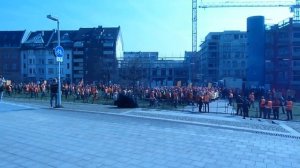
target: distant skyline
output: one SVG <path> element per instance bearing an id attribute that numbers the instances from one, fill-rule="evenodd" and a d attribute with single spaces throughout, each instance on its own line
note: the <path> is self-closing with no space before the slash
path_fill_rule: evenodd
<path id="1" fill-rule="evenodd" d="M 56 25 L 53 21 L 46 19 L 46 15 L 50 14 L 59 18 L 61 23 L 61 30 L 78 29 L 82 27 L 95 27 L 99 26 L 108 27 L 113 27 L 120 26 L 121 28 L 124 46 L 124 51 L 150 51 L 159 52 L 159 56 L 166 57 L 173 57 L 184 56 L 184 51 L 191 51 L 192 45 L 192 0 L 91 0 L 87 1 L 83 0 L 75 0 L 71 1 L 63 0 L 53 0 L 49 1 L 43 0 L 35 1 L 37 0 L 10 0 L 1 2 L 0 13 L 0 30 L 25 30 L 30 31 L 56 29 Z M 291 16 L 289 8 L 234 8 L 198 9 L 198 45 L 203 41 L 206 35 L 210 32 L 217 32 L 229 30 L 235 30 L 246 31 L 246 21 L 247 17 L 259 15 L 265 16 L 266 20 L 266 24 L 275 24 Z M 225 0 L 207 0 L 204 2 L 220 2 Z M 235 2 L 244 0 L 230 0 Z M 271 0 L 260 0 L 264 2 Z"/>

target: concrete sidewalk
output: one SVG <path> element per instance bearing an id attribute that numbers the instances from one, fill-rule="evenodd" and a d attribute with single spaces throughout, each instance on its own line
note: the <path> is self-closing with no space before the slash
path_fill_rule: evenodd
<path id="1" fill-rule="evenodd" d="M 60 109 L 52 109 L 57 111 L 64 110 L 75 112 L 96 113 L 124 116 L 153 119 L 157 120 L 161 120 L 184 123 L 189 124 L 193 124 L 217 128 L 227 129 L 250 132 L 255 133 L 261 133 L 273 135 L 280 136 L 295 138 L 300 139 L 300 123 L 296 122 L 279 121 L 262 119 L 258 119 L 250 118 L 242 119 L 242 117 L 234 115 L 236 113 L 230 111 L 234 111 L 233 107 L 227 106 L 227 102 L 223 100 L 217 100 L 210 103 L 210 113 L 198 113 L 198 107 L 194 106 L 187 106 L 183 109 L 173 110 L 165 110 L 146 108 L 117 108 L 116 106 L 106 105 L 93 104 L 81 103 L 63 102 L 64 108 Z M 22 104 L 26 104 L 31 107 L 51 109 L 48 104 L 48 102 L 40 102 L 38 103 L 34 102 L 26 103 L 22 102 Z M 5 103 L 18 103 L 8 101 Z"/>
<path id="2" fill-rule="evenodd" d="M 294 168 L 300 168 L 299 153 L 300 143 L 295 126 L 296 122 L 273 122 L 266 120 L 259 121 L 248 119 L 244 120 L 238 116 L 228 114 L 210 113 L 200 113 L 184 111 L 175 111 L 148 109 L 120 109 L 110 106 L 70 103 L 64 103 L 64 108 L 58 109 L 49 108 L 48 102 L 29 102 L 5 101 L 0 103 L 0 167 L 24 167 L 28 168 L 39 167 L 102 168 L 154 168 L 213 168 L 217 167 L 240 168 L 258 167 L 265 168 L 271 167 Z"/>

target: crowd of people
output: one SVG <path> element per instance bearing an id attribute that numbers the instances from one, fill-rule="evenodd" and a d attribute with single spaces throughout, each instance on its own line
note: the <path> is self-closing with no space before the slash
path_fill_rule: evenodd
<path id="1" fill-rule="evenodd" d="M 168 87 L 164 86 L 160 87 L 146 87 L 140 86 L 130 87 L 126 87 L 116 84 L 111 84 L 107 85 L 99 83 L 100 84 L 85 84 L 82 80 L 78 84 L 70 83 L 62 83 L 61 85 L 62 97 L 66 100 L 77 101 L 81 101 L 84 103 L 97 103 L 100 99 L 116 101 L 120 94 L 131 97 L 135 100 L 143 100 L 149 103 L 150 107 L 160 106 L 160 105 L 165 104 L 176 108 L 180 105 L 197 105 L 199 109 L 198 112 L 210 112 L 209 104 L 212 101 L 219 98 L 228 99 L 228 106 L 236 105 L 236 115 L 242 115 L 244 118 L 249 116 L 249 109 L 254 108 L 254 104 L 258 101 L 259 112 L 259 118 L 270 119 L 272 114 L 274 119 L 279 119 L 279 109 L 281 109 L 282 113 L 286 113 L 288 120 L 293 119 L 292 113 L 293 105 L 292 99 L 288 96 L 286 101 L 282 94 L 279 98 L 274 91 L 267 92 L 260 90 L 252 90 L 243 91 L 217 87 L 183 86 L 176 86 Z M 28 98 L 42 99 L 50 97 L 50 107 L 56 107 L 57 103 L 58 83 L 56 79 L 49 82 L 45 81 L 35 83 L 33 82 L 16 84 L 12 83 L 4 85 L 5 79 L 0 76 L 0 100 L 2 100 L 4 91 L 8 96 L 17 95 L 23 95 Z M 256 98 L 258 97 L 262 98 L 259 100 Z"/>
<path id="2" fill-rule="evenodd" d="M 149 107 L 158 106 L 164 103 L 168 104 L 175 107 L 175 109 L 178 105 L 189 104 L 195 104 L 199 102 L 199 98 L 201 99 L 203 95 L 203 103 L 206 107 L 206 111 L 209 111 L 208 104 L 210 101 L 218 98 L 220 93 L 221 93 L 219 88 L 211 87 L 189 87 L 183 86 L 161 87 L 155 87 L 153 88 L 140 86 L 130 87 L 126 86 L 126 87 L 116 84 L 111 84 L 107 85 L 103 84 L 86 84 L 82 81 L 76 84 L 72 83 L 62 83 L 61 88 L 62 93 L 62 97 L 66 100 L 81 101 L 87 103 L 94 103 L 100 99 L 112 100 L 116 100 L 119 94 L 121 94 L 129 96 L 133 96 L 141 100 L 149 101 Z M 5 85 L 4 90 L 8 96 L 17 95 L 22 95 L 28 98 L 42 99 L 49 96 L 51 100 L 51 102 L 56 100 L 58 91 L 58 84 L 56 79 L 49 82 L 46 81 L 34 83 L 34 82 L 14 84 Z M 52 104 L 51 106 L 56 106 Z"/>
<path id="3" fill-rule="evenodd" d="M 258 117 L 260 118 L 267 119 L 271 119 L 272 114 L 273 116 L 272 120 L 273 119 L 278 120 L 279 116 L 280 108 L 283 114 L 287 113 L 286 114 L 286 120 L 292 120 L 293 118 L 292 112 L 293 106 L 293 101 L 291 97 L 280 94 L 274 90 L 261 95 L 259 100 L 256 100 L 256 97 L 254 92 L 250 92 L 248 96 L 241 96 L 241 94 L 237 94 L 236 99 L 236 115 L 242 115 L 244 119 L 245 117 L 249 117 L 249 109 L 251 108 L 255 110 L 255 107 L 258 107 Z M 233 100 L 233 94 L 230 90 L 228 98 L 229 100 L 229 106 Z M 257 102 L 257 106 L 255 106 L 255 102 Z M 284 98 L 287 97 L 287 99 Z"/>

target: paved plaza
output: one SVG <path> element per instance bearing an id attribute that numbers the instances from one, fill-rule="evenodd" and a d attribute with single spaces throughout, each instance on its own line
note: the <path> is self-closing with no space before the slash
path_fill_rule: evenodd
<path id="1" fill-rule="evenodd" d="M 0 167 L 26 167 L 30 168 L 57 167 L 78 167 L 137 168 L 177 168 L 224 167 L 235 168 L 254 167 L 271 168 L 282 167 L 286 168 L 291 167 L 300 168 L 300 124 L 296 122 L 277 121 L 250 119 L 243 120 L 240 116 L 225 114 L 198 113 L 187 108 L 183 110 L 172 111 L 148 109 L 120 109 L 110 106 L 74 103 L 65 103 L 62 109 L 50 109 L 48 102 L 23 102 L 9 100 L 0 102 Z"/>

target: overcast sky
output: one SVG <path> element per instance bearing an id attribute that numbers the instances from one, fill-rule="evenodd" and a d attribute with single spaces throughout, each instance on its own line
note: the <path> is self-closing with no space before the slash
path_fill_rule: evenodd
<path id="1" fill-rule="evenodd" d="M 29 31 L 54 29 L 57 25 L 52 21 L 45 18 L 48 13 L 58 17 L 61 23 L 61 29 L 77 29 L 81 27 L 96 27 L 100 25 L 107 27 L 121 26 L 121 28 L 125 51 L 158 51 L 161 56 L 176 57 L 184 55 L 184 51 L 190 51 L 192 47 L 192 0 L 10 0 L 6 1 L 2 0 L 0 8 L 0 30 L 25 30 Z M 207 33 L 212 32 L 228 30 L 246 30 L 246 18 L 250 16 L 261 15 L 265 16 L 267 24 L 277 23 L 291 16 L 289 8 L 285 7 L 283 8 L 238 8 L 198 9 L 198 44 L 202 41 Z M 206 0 L 206 2 L 211 2 L 216 1 L 220 2 L 225 0 Z M 257 1 L 248 0 L 248 2 L 257 3 Z M 259 0 L 263 3 L 271 0 Z M 230 0 L 234 2 L 244 0 Z M 197 0 L 199 5 L 201 0 Z"/>

